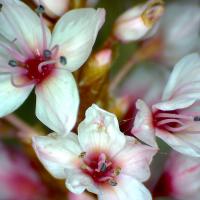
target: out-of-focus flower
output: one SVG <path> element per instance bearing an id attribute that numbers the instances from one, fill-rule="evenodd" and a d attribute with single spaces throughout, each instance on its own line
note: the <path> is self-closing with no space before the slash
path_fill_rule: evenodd
<path id="1" fill-rule="evenodd" d="M 86 112 L 86 116 L 85 120 L 81 122 L 78 128 L 78 136 L 73 133 L 66 135 L 61 135 L 53 133 L 48 136 L 37 136 L 33 138 L 33 146 L 40 160 L 46 168 L 54 177 L 63 179 L 66 178 L 66 186 L 72 193 L 81 194 L 86 189 L 91 192 L 97 194 L 100 200 L 110 199 L 111 200 L 118 199 L 123 200 L 128 197 L 130 200 L 134 199 L 143 200 L 150 200 L 151 196 L 148 190 L 141 184 L 148 179 L 150 175 L 149 165 L 157 150 L 149 146 L 138 143 L 133 137 L 125 137 L 123 133 L 119 130 L 117 119 L 114 115 L 105 111 L 93 104 Z"/>
<path id="2" fill-rule="evenodd" d="M 89 194 L 85 192 L 81 193 L 82 194 L 77 195 L 73 193 L 69 192 L 68 196 L 68 200 L 96 200 L 95 197 L 94 197 Z"/>
<path id="3" fill-rule="evenodd" d="M 167 69 L 159 66 L 153 65 L 150 65 L 146 66 L 140 66 L 135 69 L 126 79 L 122 84 L 117 90 L 116 95 L 120 97 L 124 97 L 127 101 L 128 107 L 127 112 L 126 112 L 120 125 L 121 130 L 126 134 L 131 135 L 131 131 L 137 110 L 135 104 L 138 99 L 142 99 L 150 106 L 159 101 L 161 98 L 164 86 L 165 86 L 167 78 L 169 73 Z"/>
<path id="4" fill-rule="evenodd" d="M 15 200 L 19 199 L 24 200 L 28 200 L 47 199 L 47 191 L 35 170 L 32 168 L 30 163 L 26 157 L 19 151 L 15 149 L 7 149 L 1 142 L 0 147 L 0 199 L 11 199 Z"/>
<path id="5" fill-rule="evenodd" d="M 135 136 L 147 143 L 153 146 L 156 146 L 155 140 L 155 136 L 159 137 L 174 149 L 182 153 L 192 156 L 200 156 L 200 113 L 199 109 L 200 89 L 200 79 L 199 75 L 200 69 L 200 58 L 198 54 L 192 54 L 185 57 L 178 62 L 175 66 L 170 76 L 163 93 L 162 97 L 162 101 L 155 104 L 150 109 L 143 100 L 138 100 L 136 104 L 139 111 L 137 113 L 132 132 Z"/>
<path id="6" fill-rule="evenodd" d="M 70 1 L 72 0 L 55 0 L 57 1 L 53 0 L 34 0 L 34 2 L 38 5 L 42 4 L 45 8 L 45 12 L 49 17 L 53 18 L 57 18 L 61 16 L 67 12 L 69 8 L 70 4 Z"/>
<path id="7" fill-rule="evenodd" d="M 178 1 L 170 3 L 166 6 L 166 11 L 161 20 L 160 27 L 158 33 L 156 37 L 160 37 L 160 41 L 162 44 L 162 51 L 160 51 L 162 61 L 168 65 L 173 66 L 180 59 L 184 56 L 195 51 L 199 50 L 200 44 L 199 46 L 200 35 L 199 37 L 200 23 L 200 6 L 198 0 L 193 0 L 189 1 Z"/>
<path id="8" fill-rule="evenodd" d="M 128 10 L 117 19 L 115 23 L 113 33 L 115 37 L 119 40 L 123 42 L 128 42 L 143 39 L 141 38 L 147 37 L 148 33 L 150 37 L 153 34 L 149 34 L 151 30 L 156 24 L 162 15 L 164 10 L 163 3 L 161 0 L 152 0 L 150 1 L 149 1 L 145 4 L 134 7 Z"/>
<path id="9" fill-rule="evenodd" d="M 64 15 L 56 24 L 52 36 L 48 28 L 46 27 L 40 14 L 40 18 L 28 7 L 20 1 L 12 0 L 0 0 L 1 9 L 0 16 L 0 61 L 0 97 L 1 101 L 0 108 L 0 117 L 4 116 L 16 110 L 25 100 L 36 85 L 36 115 L 43 123 L 56 132 L 69 132 L 74 125 L 79 104 L 79 99 L 77 87 L 75 81 L 71 72 L 77 70 L 87 59 L 91 51 L 99 30 L 104 22 L 105 14 L 104 8 L 96 10 L 91 8 L 85 9 L 73 10 Z M 43 11 L 43 7 L 39 5 L 38 10 L 39 13 Z M 30 30 L 29 24 L 35 28 Z"/>
<path id="10" fill-rule="evenodd" d="M 172 152 L 168 160 L 167 160 L 165 168 L 163 173 L 154 190 L 154 195 L 158 197 L 163 196 L 174 198 L 178 200 L 199 200 L 200 194 L 200 184 L 199 180 L 200 176 L 200 162 L 199 158 L 194 158 L 179 154 L 180 153 Z"/>

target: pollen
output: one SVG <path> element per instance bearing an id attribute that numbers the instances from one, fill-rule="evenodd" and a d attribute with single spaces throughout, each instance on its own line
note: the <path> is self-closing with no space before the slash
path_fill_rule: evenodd
<path id="1" fill-rule="evenodd" d="M 117 184 L 117 176 L 120 174 L 121 168 L 116 166 L 115 162 L 111 159 L 104 153 L 93 153 L 95 154 L 90 154 L 84 157 L 82 161 L 82 166 L 81 164 L 80 168 L 83 172 L 84 173 L 92 178 L 95 183 L 101 185 L 108 184 L 112 186 L 116 186 Z"/>

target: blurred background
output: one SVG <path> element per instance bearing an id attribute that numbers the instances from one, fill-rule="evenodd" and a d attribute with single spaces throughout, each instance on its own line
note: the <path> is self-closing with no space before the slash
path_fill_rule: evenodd
<path id="1" fill-rule="evenodd" d="M 95 7 L 101 7 L 106 9 L 106 20 L 104 25 L 98 36 L 93 53 L 91 57 L 106 49 L 111 51 L 112 55 L 109 61 L 109 65 L 101 76 L 97 77 L 97 84 L 103 84 L 103 87 L 95 88 L 100 95 L 86 102 L 82 99 L 81 103 L 79 121 L 84 117 L 84 107 L 88 107 L 92 103 L 98 103 L 110 111 L 116 113 L 119 118 L 121 129 L 125 134 L 129 135 L 136 111 L 135 102 L 138 98 L 142 98 L 151 105 L 160 97 L 163 88 L 170 72 L 175 63 L 185 55 L 199 50 L 200 12 L 199 2 L 194 0 L 172 0 L 164 1 L 164 14 L 156 22 L 151 29 L 155 29 L 151 36 L 145 36 L 137 40 L 123 42 L 117 40 L 113 45 L 108 45 L 110 36 L 113 32 L 114 26 L 118 17 L 129 9 L 139 4 L 147 3 L 146 1 L 136 0 L 100 0 L 97 3 L 91 4 Z M 34 91 L 26 101 L 14 114 L 0 120 L 0 200 L 79 200 L 86 200 L 95 199 L 95 196 L 87 193 L 82 196 L 76 196 L 68 192 L 64 185 L 64 181 L 60 181 L 56 180 L 50 176 L 37 159 L 32 149 L 30 139 L 31 135 L 36 133 L 46 135 L 51 131 L 38 120 L 35 116 L 35 96 Z M 152 192 L 155 199 L 170 199 L 189 200 L 193 198 L 183 196 L 176 196 L 168 187 L 168 183 L 166 179 L 162 178 L 166 162 L 169 158 L 170 147 L 158 140 L 161 148 L 152 165 L 152 177 L 146 184 Z M 126 67 L 128 62 L 130 66 L 128 72 L 121 78 L 119 82 L 109 89 L 109 87 L 119 74 L 123 73 L 123 69 Z M 81 70 L 74 75 L 78 82 L 82 81 L 83 68 L 87 71 L 88 61 Z M 86 89 L 80 87 L 80 96 L 84 94 L 86 99 L 90 97 L 85 94 Z M 58 18 L 48 18 L 51 28 Z M 35 9 L 36 5 L 30 0 L 25 2 Z M 198 193 L 200 198 L 200 182 L 194 191 Z M 106 88 L 107 94 L 102 93 L 102 88 Z M 28 132 L 28 136 L 26 137 L 24 132 Z M 104 82 L 98 81 L 103 78 Z"/>

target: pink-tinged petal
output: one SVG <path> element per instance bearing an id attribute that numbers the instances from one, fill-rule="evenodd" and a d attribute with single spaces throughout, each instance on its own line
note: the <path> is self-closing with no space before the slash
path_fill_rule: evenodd
<path id="1" fill-rule="evenodd" d="M 120 180 L 118 183 L 118 185 L 111 188 L 102 188 L 102 191 L 100 195 L 99 193 L 99 200 L 126 200 L 124 199 L 133 200 L 151 200 L 152 198 L 150 193 L 144 185 L 137 180 L 131 177 L 126 175 L 122 175 L 121 177 L 120 175 Z"/>
<path id="2" fill-rule="evenodd" d="M 151 111 L 145 102 L 141 100 L 139 100 L 136 102 L 136 106 L 138 110 L 138 111 L 135 118 L 134 125 L 132 131 L 131 131 L 134 136 L 138 138 L 142 141 L 149 145 L 157 148 L 157 145 L 155 137 L 155 131 L 153 125 L 152 113 Z"/>
<path id="3" fill-rule="evenodd" d="M 157 129 L 156 130 L 156 136 L 157 136 L 167 143 L 170 147 L 179 152 L 189 156 L 200 157 L 200 135 L 199 133 L 185 132 L 171 134 L 171 133 Z"/>
<path id="4" fill-rule="evenodd" d="M 166 86 L 163 95 L 162 99 L 164 101 L 153 106 L 156 108 L 162 110 L 173 110 L 185 108 L 191 105 L 196 101 L 200 99 L 200 79 L 199 75 L 200 71 L 200 56 L 196 53 L 186 56 L 177 63 L 174 68 Z"/>
<path id="5" fill-rule="evenodd" d="M 26 100 L 28 96 L 31 92 L 34 86 L 32 85 L 19 88 L 15 87 L 11 84 L 11 79 L 10 75 L 1 75 L 0 78 L 0 97 L 1 101 L 0 106 L 0 117 L 2 117 L 13 112 L 14 111 Z"/>
<path id="6" fill-rule="evenodd" d="M 58 133 L 69 133 L 72 129 L 75 124 L 78 110 L 79 102 L 79 97 L 77 88 L 76 83 L 71 73 L 66 71 L 61 70 L 57 70 L 53 75 L 36 87 L 36 97 L 37 95 L 36 104 L 36 115 L 43 123 L 54 131 Z"/>
<path id="7" fill-rule="evenodd" d="M 17 148 L 13 147 L 16 145 L 12 145 L 4 146 L 1 142 L 0 145 L 0 199 L 3 200 L 15 200 L 19 199 L 23 200 L 46 199 L 47 197 L 47 188 L 43 184 L 39 176 L 39 175 L 33 167 L 32 167 L 30 158 L 29 158 L 22 152 Z"/>
<path id="8" fill-rule="evenodd" d="M 95 185 L 91 179 L 86 175 L 84 174 L 80 171 L 76 169 L 67 169 L 65 170 L 66 176 L 66 181 L 65 183 L 67 188 L 72 192 L 76 194 L 80 194 L 84 192 L 86 189 L 91 192 L 96 194 L 100 191 L 99 190 Z"/>
<path id="9" fill-rule="evenodd" d="M 90 8 L 83 9 L 78 9 L 67 12 L 58 22 L 55 27 L 53 34 L 52 42 L 51 46 L 59 45 L 59 56 L 65 56 L 67 60 L 66 68 L 71 71 L 74 71 L 80 67 L 86 61 L 90 54 L 95 41 L 99 30 L 102 26 L 105 20 L 105 9 L 97 9 L 97 10 Z"/>
<path id="10" fill-rule="evenodd" d="M 70 192 L 68 194 L 68 200 L 96 200 L 94 196 L 88 193 L 84 192 L 83 193 L 79 195 L 74 194 Z"/>
<path id="11" fill-rule="evenodd" d="M 146 181 L 150 176 L 150 170 L 149 166 L 152 160 L 154 155 L 157 153 L 157 149 L 153 148 L 149 146 L 138 143 L 134 143 L 134 142 L 129 139 L 131 138 L 129 138 L 126 143 L 125 147 L 113 158 L 120 163 L 121 167 L 121 172 L 119 173 L 124 174 L 130 176 L 142 182 Z"/>
<path id="12" fill-rule="evenodd" d="M 123 133 L 119 130 L 119 127 L 117 119 L 115 115 L 104 110 L 93 104 L 90 108 L 87 109 L 86 114 L 86 118 L 79 124 L 78 131 L 78 137 L 80 144 L 84 150 L 85 152 L 96 149 L 97 150 L 109 150 L 110 154 L 113 155 L 115 154 L 123 148 L 125 144 L 125 137 Z"/>
<path id="13" fill-rule="evenodd" d="M 73 133 L 71 133 L 67 135 L 57 135 L 56 133 L 52 133 L 47 136 L 37 136 L 33 137 L 33 147 L 39 159 L 47 170 L 55 177 L 58 178 L 62 179 L 66 178 L 66 176 L 65 171 L 64 173 L 65 168 L 74 168 L 79 160 L 79 156 L 81 152 L 81 149 L 78 143 L 78 141 L 77 136 Z"/>
<path id="14" fill-rule="evenodd" d="M 199 200 L 199 198 L 200 182 L 198 181 L 200 177 L 200 162 L 199 158 L 195 158 L 190 156 L 186 156 L 173 151 L 170 155 L 166 163 L 163 173 L 160 178 L 154 190 L 155 197 L 163 196 L 167 196 L 173 198 L 173 199 L 182 200 L 186 199 Z"/>
<path id="15" fill-rule="evenodd" d="M 15 43 L 19 48 L 25 55 L 29 55 L 33 54 L 31 52 L 41 51 L 43 47 L 43 41 L 44 41 L 41 23 L 39 18 L 26 4 L 21 1 L 13 0 L 1 0 L 0 2 L 3 6 L 0 13 L 0 22 L 1 26 L 0 29 L 0 33 L 10 41 L 15 41 Z M 49 29 L 45 26 L 44 25 L 45 32 L 45 36 L 47 43 L 47 47 L 50 41 L 51 37 L 51 35 Z M 30 31 L 30 26 L 34 27 Z"/>
<path id="16" fill-rule="evenodd" d="M 34 2 L 38 5 L 42 4 L 45 8 L 45 13 L 52 18 L 56 18 L 62 16 L 69 8 L 70 0 L 55 0 L 57 1 L 53 0 L 34 0 Z"/>

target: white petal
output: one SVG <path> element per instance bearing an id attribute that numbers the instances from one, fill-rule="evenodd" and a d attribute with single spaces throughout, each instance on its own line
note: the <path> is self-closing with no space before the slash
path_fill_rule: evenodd
<path id="1" fill-rule="evenodd" d="M 74 170 L 66 169 L 65 171 L 67 179 L 66 180 L 66 187 L 72 192 L 76 194 L 80 194 L 86 190 L 86 189 L 91 192 L 97 194 L 98 192 L 98 188 L 96 187 L 91 179 L 80 171 L 81 170 Z"/>
<path id="2" fill-rule="evenodd" d="M 80 155 L 81 151 L 76 135 L 72 133 L 67 135 L 59 135 L 55 133 L 53 133 L 46 136 L 37 136 L 33 137 L 33 146 L 37 155 L 39 159 L 47 170 L 55 177 L 58 178 L 66 178 L 66 175 L 64 171 L 65 168 L 75 168 L 79 158 L 78 156 Z"/>
<path id="3" fill-rule="evenodd" d="M 147 144 L 151 145 L 149 146 L 157 147 L 157 145 L 155 137 L 155 132 L 152 121 L 152 113 L 145 102 L 141 100 L 139 100 L 136 102 L 136 106 L 139 111 L 138 112 L 136 115 L 133 128 L 132 130 L 132 134 L 139 139 Z"/>
<path id="4" fill-rule="evenodd" d="M 2 11 L 0 13 L 0 33 L 10 41 L 14 41 L 15 39 L 15 45 L 16 43 L 19 48 L 19 49 L 23 51 L 23 53 L 29 54 L 29 51 L 35 52 L 37 49 L 41 50 L 43 46 L 43 39 L 42 28 L 39 17 L 25 4 L 21 1 L 15 0 L 1 0 L 0 3 L 4 4 L 3 5 Z M 51 38 L 51 36 L 50 32 L 47 27 L 45 27 L 45 30 L 47 42 L 48 45 Z M 30 27 L 33 27 L 30 31 Z"/>
<path id="5" fill-rule="evenodd" d="M 150 200 L 152 199 L 151 196 L 150 192 L 146 189 L 146 187 L 137 180 L 131 177 L 124 175 L 120 177 L 120 182 L 119 180 L 118 185 L 111 188 L 103 188 L 102 190 L 102 194 L 99 195 L 99 200 Z"/>
<path id="6" fill-rule="evenodd" d="M 137 143 L 134 144 L 134 142 L 127 140 L 127 142 L 125 146 L 114 158 L 115 160 L 121 164 L 121 174 L 125 174 L 131 176 L 136 179 L 142 182 L 146 181 L 150 176 L 150 170 L 149 166 L 151 162 L 153 157 L 156 153 L 158 151 L 154 148 L 150 147 L 149 146 Z"/>
<path id="7" fill-rule="evenodd" d="M 183 133 L 171 134 L 165 131 L 157 130 L 156 131 L 156 136 L 160 137 L 160 138 L 175 150 L 181 153 L 189 156 L 200 157 L 200 134 L 198 133 Z"/>
<path id="8" fill-rule="evenodd" d="M 67 12 L 58 22 L 56 25 L 53 33 L 52 44 L 51 46 L 59 45 L 59 55 L 67 58 L 67 67 L 70 71 L 74 71 L 80 67 L 87 59 L 91 52 L 99 30 L 104 22 L 105 14 L 105 9 L 100 9 L 96 10 L 91 8 L 85 9 L 78 9 Z"/>
<path id="9" fill-rule="evenodd" d="M 80 144 L 85 151 L 89 151 L 93 149 L 107 150 L 109 149 L 110 154 L 113 155 L 122 149 L 125 143 L 125 138 L 124 134 L 120 132 L 118 123 L 117 119 L 115 115 L 104 110 L 95 105 L 92 105 L 86 112 L 86 118 L 79 124 L 78 131 L 78 137 Z"/>
<path id="10" fill-rule="evenodd" d="M 163 94 L 162 98 L 164 102 L 159 103 L 154 106 L 155 107 L 162 110 L 173 110 L 187 107 L 193 104 L 195 101 L 200 99 L 200 79 L 199 75 L 200 71 L 200 56 L 197 54 L 193 54 L 186 56 L 178 62 L 175 66 L 169 79 Z"/>
<path id="11" fill-rule="evenodd" d="M 18 88 L 14 87 L 11 83 L 11 79 L 10 75 L 1 75 L 0 78 L 0 97 L 1 101 L 0 106 L 0 117 L 2 117 L 13 112 L 14 111 L 25 101 L 32 90 L 34 86 L 33 85 L 29 86 L 21 87 L 23 88 Z"/>
<path id="12" fill-rule="evenodd" d="M 75 124 L 78 110 L 79 102 L 79 97 L 77 88 L 76 83 L 71 73 L 66 71 L 57 70 L 53 75 L 36 87 L 36 97 L 37 95 L 36 104 L 36 115 L 43 123 L 54 131 L 58 133 L 69 133 L 72 129 Z"/>

